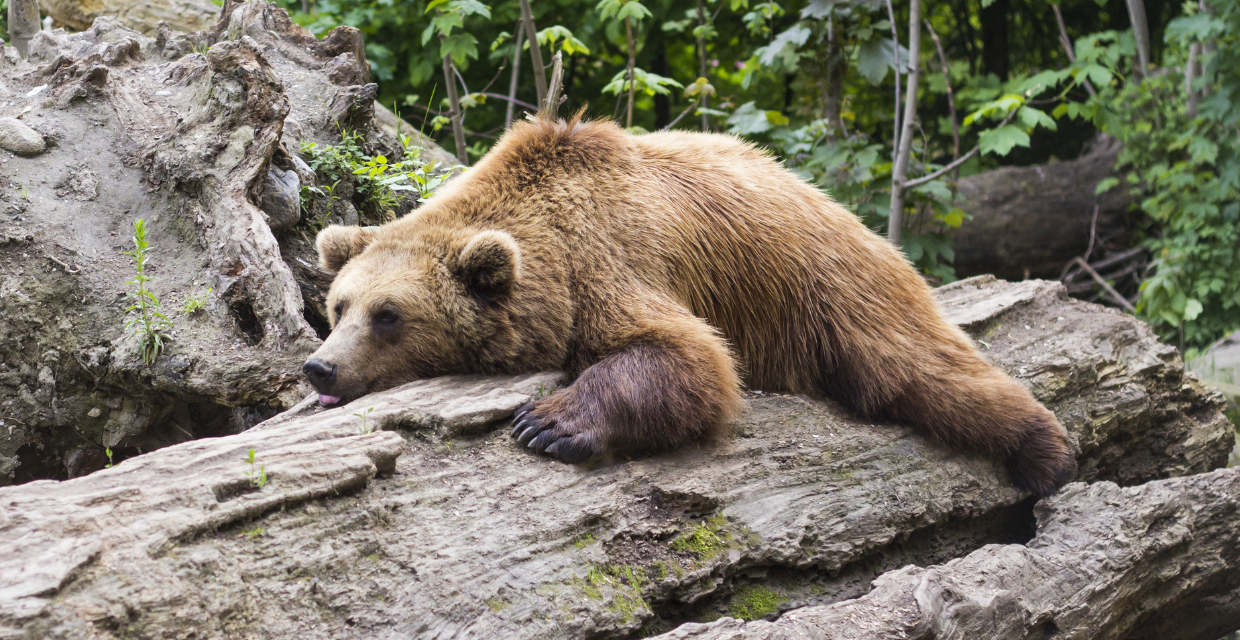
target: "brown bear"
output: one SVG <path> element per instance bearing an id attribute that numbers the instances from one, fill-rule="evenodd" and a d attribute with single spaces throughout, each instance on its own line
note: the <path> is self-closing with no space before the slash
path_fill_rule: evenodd
<path id="1" fill-rule="evenodd" d="M 449 374 L 512 374 L 559 368 L 574 379 L 571 385 L 518 411 L 513 432 L 521 444 L 567 462 L 580 462 L 615 448 L 662 449 L 719 435 L 741 405 L 740 386 L 830 397 L 864 418 L 913 425 L 937 442 L 1007 460 L 1016 484 L 1039 495 L 1050 494 L 1074 476 L 1076 464 L 1063 427 L 1025 388 L 985 361 L 964 333 L 944 319 L 930 289 L 897 249 L 865 227 L 856 216 L 749 144 L 728 135 L 676 132 L 631 136 L 610 122 L 585 122 L 579 116 L 568 121 L 541 118 L 514 125 L 484 158 L 411 215 L 378 228 L 330 226 L 316 239 L 323 267 L 338 272 L 327 298 L 332 333 L 304 368 L 326 405 L 420 378 Z"/>

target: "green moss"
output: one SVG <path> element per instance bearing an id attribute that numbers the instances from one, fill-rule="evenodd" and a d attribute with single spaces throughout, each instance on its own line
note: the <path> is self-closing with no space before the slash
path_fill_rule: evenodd
<path id="1" fill-rule="evenodd" d="M 733 617 L 744 620 L 754 620 L 776 611 L 781 598 L 776 592 L 760 585 L 746 585 L 737 590 L 729 605 L 729 614 Z"/>
<path id="2" fill-rule="evenodd" d="M 262 527 L 256 526 L 252 529 L 241 532 L 237 537 L 246 537 L 252 539 L 265 535 L 265 531 Z"/>
<path id="3" fill-rule="evenodd" d="M 576 539 L 573 543 L 574 546 L 578 548 L 584 548 L 591 544 L 593 544 L 598 541 L 591 533 L 587 532 Z"/>
<path id="4" fill-rule="evenodd" d="M 679 552 L 692 552 L 700 559 L 705 560 L 715 557 L 725 550 L 733 545 L 733 539 L 730 533 L 725 529 L 726 519 L 721 515 L 717 515 L 696 526 L 688 533 L 674 539 L 671 544 L 671 550 Z"/>
<path id="5" fill-rule="evenodd" d="M 497 596 L 485 601 L 485 604 L 494 612 L 499 612 L 509 604 L 499 596 Z"/>
<path id="6" fill-rule="evenodd" d="M 627 565 L 609 566 L 596 566 L 590 567 L 585 577 L 568 580 L 569 584 L 589 599 L 600 601 L 610 598 L 605 608 L 620 615 L 626 623 L 633 621 L 638 613 L 649 608 L 642 594 L 642 590 L 648 580 L 644 570 Z"/>

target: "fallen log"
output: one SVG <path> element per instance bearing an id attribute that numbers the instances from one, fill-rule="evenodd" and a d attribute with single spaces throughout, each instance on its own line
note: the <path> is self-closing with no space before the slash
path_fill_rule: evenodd
<path id="1" fill-rule="evenodd" d="M 880 576 L 869 593 L 855 600 L 794 610 L 773 621 L 744 622 L 729 617 L 710 624 L 690 624 L 658 637 L 662 640 L 733 640 L 902 638 L 908 640 L 947 640 L 1047 638 L 1093 640 L 1216 640 L 1240 627 L 1240 468 L 1223 470 L 1123 489 L 1108 481 L 1090 485 L 1075 483 L 1037 505 L 1038 533 L 1026 545 L 991 545 L 945 564 L 926 568 L 910 566 Z"/>
<path id="2" fill-rule="evenodd" d="M 729 440 L 678 452 L 571 467 L 529 453 L 513 443 L 501 426 L 516 406 L 552 390 L 559 377 L 546 374 L 511 379 L 440 379 L 418 382 L 325 411 L 311 400 L 242 434 L 184 443 L 130 459 L 86 478 L 0 488 L 0 542 L 13 551 L 0 556 L 0 637 L 208 637 L 631 637 L 734 613 L 754 618 L 787 606 L 824 604 L 867 595 L 876 577 L 904 566 L 943 564 L 993 543 L 1024 543 L 1035 531 L 1033 503 L 1010 484 L 1003 467 L 981 457 L 949 453 L 900 426 L 862 423 L 825 401 L 753 390 Z M 989 358 L 1029 386 L 1069 429 L 1084 479 L 1128 483 L 1208 471 L 1224 461 L 1234 438 L 1218 397 L 1185 374 L 1177 355 L 1133 317 L 1068 298 L 1058 283 L 1006 283 L 979 277 L 938 291 L 948 316 L 975 336 Z"/>
<path id="3" fill-rule="evenodd" d="M 1093 226 L 1096 245 L 1108 240 L 1123 244 L 1131 227 L 1129 220 L 1129 199 L 1119 187 L 1097 197 L 1094 190 L 1099 182 L 1113 174 L 1120 145 L 1113 138 L 1097 139 L 1091 149 L 1079 158 L 1026 167 L 1007 167 L 960 179 L 961 207 L 969 216 L 957 231 L 953 240 L 954 266 L 960 276 L 987 274 L 1014 280 L 1025 278 L 1057 278 L 1066 262 L 1087 252 Z"/>

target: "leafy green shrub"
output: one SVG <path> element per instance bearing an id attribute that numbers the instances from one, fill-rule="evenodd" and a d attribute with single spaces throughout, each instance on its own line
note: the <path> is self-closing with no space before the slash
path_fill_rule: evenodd
<path id="1" fill-rule="evenodd" d="M 300 149 L 318 178 L 319 186 L 303 186 L 301 192 L 301 206 L 303 211 L 310 211 L 316 199 L 329 203 L 339 198 L 336 192 L 340 184 L 346 182 L 354 185 L 358 208 L 382 219 L 386 212 L 398 207 L 406 197 L 416 196 L 418 202 L 426 201 L 456 167 L 439 166 L 435 161 L 422 161 L 423 149 L 413 144 L 408 135 L 398 134 L 404 156 L 401 160 L 392 162 L 384 155 L 368 155 L 365 150 L 366 141 L 361 134 L 347 129 L 341 132 L 341 142 L 336 145 L 321 145 L 307 141 L 301 142 Z M 325 220 L 317 220 L 318 227 L 324 226 Z"/>
<path id="2" fill-rule="evenodd" d="M 156 279 L 146 275 L 146 268 L 149 257 L 149 243 L 146 237 L 147 231 L 146 222 L 140 218 L 134 221 L 134 250 L 123 252 L 134 259 L 136 273 L 134 279 L 126 283 L 136 287 L 135 291 L 126 297 L 135 301 L 125 312 L 134 316 L 125 322 L 125 327 L 139 340 L 139 352 L 143 362 L 148 365 L 152 364 L 163 350 L 165 342 L 171 339 L 166 333 L 172 329 L 172 322 L 161 312 L 160 302 L 147 285 Z"/>

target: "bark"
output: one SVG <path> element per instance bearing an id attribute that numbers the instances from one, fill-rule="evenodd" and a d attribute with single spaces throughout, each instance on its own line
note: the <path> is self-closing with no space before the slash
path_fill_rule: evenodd
<path id="1" fill-rule="evenodd" d="M 910 8 L 909 57 L 909 69 L 907 81 L 906 101 L 903 112 L 903 123 L 893 167 L 891 207 L 889 217 L 888 240 L 899 247 L 904 221 L 904 212 L 905 182 L 912 153 L 912 142 L 916 119 L 917 102 L 920 62 L 920 0 L 911 0 Z"/>
<path id="2" fill-rule="evenodd" d="M 529 0 L 520 0 L 520 8 L 530 52 L 534 75 L 538 108 L 543 108 L 546 98 L 547 87 L 546 72 L 541 53 L 540 44 L 537 37 L 537 31 Z"/>
<path id="3" fill-rule="evenodd" d="M 107 447 L 120 459 L 194 438 L 235 433 L 297 403 L 305 393 L 300 364 L 319 344 L 318 329 L 325 329 L 321 295 L 329 281 L 315 264 L 312 219 L 300 215 L 297 191 L 316 177 L 295 155 L 301 142 L 338 143 L 337 118 L 364 131 L 375 152 L 398 156 L 396 142 L 372 121 L 373 103 L 358 102 L 370 78 L 359 31 L 342 26 L 320 40 L 291 22 L 284 11 L 259 3 L 232 3 L 225 19 L 210 31 L 185 34 L 164 26 L 153 39 L 104 17 L 85 32 L 41 31 L 33 38 L 27 62 L 6 47 L 0 60 L 0 78 L 22 122 L 46 141 L 45 150 L 30 158 L 5 156 L 0 184 L 0 370 L 0 483 L 78 476 L 103 467 Z M 176 326 L 166 352 L 151 366 L 142 365 L 124 325 L 133 262 L 124 254 L 135 217 L 150 224 L 152 287 Z M 201 295 L 212 288 L 203 312 L 192 314 L 178 310 L 188 297 Z"/>
<path id="4" fill-rule="evenodd" d="M 1119 187 L 1099 196 L 1094 196 L 1094 189 L 1101 180 L 1113 174 L 1119 144 L 1112 139 L 1100 139 L 1089 152 L 1076 159 L 1029 167 L 1008 167 L 960 179 L 959 188 L 964 200 L 958 204 L 969 216 L 956 234 L 953 245 L 957 273 L 963 276 L 992 273 L 1002 278 L 1019 279 L 1028 276 L 1057 278 L 1066 262 L 1087 251 L 1095 204 L 1099 207 L 1096 235 L 1099 240 L 1126 241 L 1129 227 L 1128 198 Z"/>
<path id="5" fill-rule="evenodd" d="M 468 166 L 468 152 L 465 141 L 463 123 L 463 116 L 460 106 L 456 77 L 453 62 L 450 56 L 443 56 L 442 63 L 449 100 L 449 112 L 454 140 L 456 154 L 463 165 Z"/>
<path id="6" fill-rule="evenodd" d="M 507 379 L 450 378 L 417 382 L 323 412 L 311 399 L 246 433 L 168 447 L 83 478 L 0 489 L 0 537 L 11 552 L 0 555 L 0 637 L 97 638 L 234 637 L 632 637 L 727 613 L 755 585 L 771 590 L 786 607 L 804 605 L 775 624 L 847 603 L 892 602 L 917 571 L 935 608 L 964 630 L 991 623 L 1046 625 L 1044 618 L 997 615 L 1025 607 L 1028 579 L 1064 575 L 1064 587 L 1100 608 L 1129 592 L 1127 614 L 1153 623 L 1161 605 L 1191 593 L 1216 620 L 1233 610 L 1235 585 L 1221 579 L 1237 551 L 1233 485 L 1195 479 L 1130 490 L 1078 484 L 1036 510 L 1041 527 L 1031 547 L 984 545 L 1023 543 L 1033 535 L 1035 511 L 997 463 L 935 447 L 904 427 L 858 422 L 827 401 L 753 391 L 729 439 L 663 455 L 603 460 L 576 468 L 521 451 L 504 429 L 505 417 L 531 396 L 547 393 L 560 379 L 555 373 Z M 1067 298 L 1058 284 L 1033 281 L 1009 284 L 981 277 L 942 288 L 938 294 L 950 318 L 980 340 L 988 357 L 1031 387 L 1072 433 L 1085 481 L 1110 480 L 1125 484 L 1207 471 L 1220 465 L 1234 439 L 1218 398 L 1185 375 L 1176 354 L 1133 317 Z M 1129 496 L 1156 496 L 1175 507 L 1141 510 L 1147 528 L 1130 525 Z M 1058 625 L 1114 624 L 1082 607 Z M 263 487 L 250 482 L 249 449 L 268 474 Z M 1002 569 L 1021 579 L 1008 594 L 986 592 L 1001 583 Z M 1094 575 L 1114 578 L 1115 589 L 1087 590 Z M 972 565 L 994 568 L 977 582 Z M 1162 576 L 1162 590 L 1146 586 L 1154 573 Z"/>
<path id="7" fill-rule="evenodd" d="M 514 40 L 514 49 L 512 63 L 512 67 L 505 118 L 505 130 L 512 126 L 516 95 L 519 84 L 521 54 L 524 40 L 524 32 L 523 27 L 525 21 L 521 21 L 516 29 Z"/>
<path id="8" fill-rule="evenodd" d="M 635 80 L 634 76 L 635 62 L 635 44 L 632 26 L 632 21 L 631 17 L 625 17 L 626 37 L 628 51 L 627 76 L 628 90 L 626 128 L 632 129 L 632 123 L 635 94 Z"/>
<path id="9" fill-rule="evenodd" d="M 44 14 L 51 17 L 56 25 L 79 31 L 88 30 L 96 18 L 103 16 L 114 17 L 130 28 L 149 36 L 155 36 L 160 22 L 167 22 L 172 29 L 187 32 L 194 32 L 211 28 L 219 20 L 220 8 L 209 0 L 161 0 L 154 2 L 143 0 L 38 0 L 38 5 Z"/>
<path id="10" fill-rule="evenodd" d="M 773 622 L 759 621 L 746 624 L 728 617 L 710 625 L 688 625 L 659 637 L 666 640 L 711 640 L 903 638 L 909 640 L 1021 639 L 1035 637 L 1090 640 L 1126 639 L 1216 640 L 1240 626 L 1240 470 L 1224 469 L 1210 473 L 1155 482 L 1126 490 L 1112 483 L 1074 484 L 1037 505 L 1038 533 L 1027 545 L 990 546 L 942 565 L 925 568 L 909 566 L 875 579 L 873 591 L 856 600 L 795 610 Z"/>
<path id="11" fill-rule="evenodd" d="M 706 42 L 704 36 L 698 36 L 696 40 L 697 51 L 699 60 L 699 77 L 706 78 L 707 74 Z M 699 27 L 705 27 L 707 23 L 707 14 L 702 0 L 697 0 L 697 22 Z M 709 132 L 711 129 L 710 125 L 709 114 L 703 113 L 701 117 L 702 121 L 701 130 Z M 710 106 L 709 96 L 703 94 L 701 97 L 701 105 L 703 109 L 708 109 Z"/>

